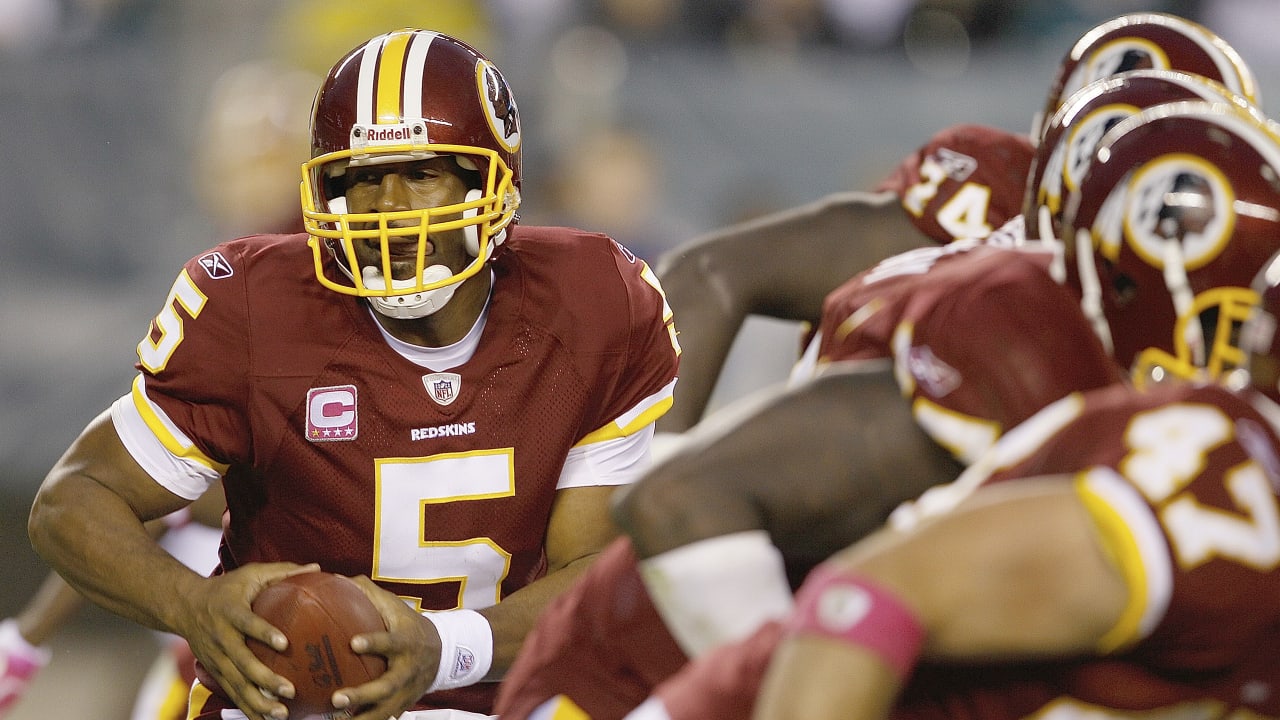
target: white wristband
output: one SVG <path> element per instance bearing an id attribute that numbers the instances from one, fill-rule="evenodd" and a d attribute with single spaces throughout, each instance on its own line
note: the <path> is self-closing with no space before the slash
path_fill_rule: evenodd
<path id="1" fill-rule="evenodd" d="M 793 600 L 782 557 L 765 530 L 751 530 L 703 539 L 640 561 L 641 576 L 655 607 L 680 646 L 690 658 L 695 658 L 714 646 L 746 638 L 768 620 L 783 618 L 791 611 Z"/>
<path id="2" fill-rule="evenodd" d="M 486 618 L 475 610 L 455 609 L 455 610 L 422 612 L 423 616 L 434 625 L 439 635 L 441 644 L 441 654 L 437 674 L 427 693 L 472 685 L 481 681 L 489 673 L 493 658 L 493 639 L 492 630 Z"/>

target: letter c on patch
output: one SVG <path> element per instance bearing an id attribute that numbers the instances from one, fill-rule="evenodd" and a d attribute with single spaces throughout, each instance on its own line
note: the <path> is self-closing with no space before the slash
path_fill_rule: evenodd
<path id="1" fill-rule="evenodd" d="M 348 425 L 354 420 L 355 412 L 355 400 L 354 393 L 344 389 L 319 392 L 310 399 L 309 416 L 313 424 L 320 427 L 339 427 Z"/>
<path id="2" fill-rule="evenodd" d="M 307 438 L 312 441 L 343 440 L 354 440 L 357 435 L 357 394 L 355 385 L 347 385 L 319 388 L 314 388 L 308 391 L 306 408 L 306 428 Z"/>

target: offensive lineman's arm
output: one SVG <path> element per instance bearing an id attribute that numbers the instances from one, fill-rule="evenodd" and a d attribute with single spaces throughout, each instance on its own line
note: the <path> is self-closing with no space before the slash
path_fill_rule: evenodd
<path id="1" fill-rule="evenodd" d="M 857 273 L 888 256 L 929 243 L 900 206 L 897 195 L 890 193 L 845 192 L 831 195 L 814 202 L 713 231 L 666 251 L 654 266 L 677 320 L 682 348 L 680 388 L 674 407 L 658 421 L 658 432 L 684 432 L 702 417 L 724 362 L 746 317 L 753 314 L 817 325 L 826 294 Z"/>
<path id="2" fill-rule="evenodd" d="M 898 604 L 912 615 L 924 633 L 923 656 L 931 661 L 974 662 L 1096 653 L 1104 636 L 1115 627 L 1126 607 L 1129 592 L 1120 571 L 1099 542 L 1100 532 L 1067 476 L 1010 481 L 980 490 L 954 511 L 932 518 L 906 533 L 885 529 L 823 564 L 843 576 L 868 581 L 889 593 L 887 605 Z M 809 720 L 887 717 L 905 679 L 881 653 L 869 649 L 866 631 L 855 642 L 808 630 L 793 629 L 775 651 L 756 705 L 755 720 Z M 815 587 L 801 589 L 798 604 L 804 606 L 804 594 Z"/>
<path id="3" fill-rule="evenodd" d="M 953 479 L 959 464 L 919 428 L 902 398 L 887 360 L 839 367 L 795 388 L 770 390 L 724 409 L 697 426 L 673 454 L 619 496 L 613 516 L 632 538 L 645 582 L 655 606 L 686 654 L 694 658 L 714 646 L 747 636 L 763 621 L 783 615 L 791 608 L 791 589 L 812 565 L 882 525 L 893 508 L 935 484 Z"/>

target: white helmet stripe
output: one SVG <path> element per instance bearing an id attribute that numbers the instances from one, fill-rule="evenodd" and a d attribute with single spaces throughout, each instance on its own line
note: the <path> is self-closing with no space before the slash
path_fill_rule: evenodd
<path id="1" fill-rule="evenodd" d="M 358 85 L 356 95 L 356 124 L 367 125 L 373 123 L 374 97 L 373 85 L 377 67 L 377 63 L 381 48 L 385 41 L 387 36 L 381 36 L 367 43 L 360 57 L 360 68 Z"/>
<path id="2" fill-rule="evenodd" d="M 429 48 L 438 34 L 423 32 L 414 35 L 405 65 L 402 91 L 403 99 L 403 118 L 422 118 L 422 94 L 427 53 Z M 427 129 L 430 134 L 430 124 Z M 432 141 L 428 136 L 427 141 Z"/>
<path id="3" fill-rule="evenodd" d="M 1252 102 L 1258 103 L 1256 83 L 1251 71 L 1234 49 L 1219 38 L 1206 28 L 1197 25 L 1193 25 L 1187 29 L 1186 35 L 1201 47 L 1217 68 L 1224 84 L 1231 90 L 1247 98 Z"/>

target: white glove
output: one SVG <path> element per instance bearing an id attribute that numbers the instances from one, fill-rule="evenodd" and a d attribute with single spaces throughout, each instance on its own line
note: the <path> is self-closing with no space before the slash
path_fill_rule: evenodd
<path id="1" fill-rule="evenodd" d="M 0 717 L 5 716 L 20 699 L 41 668 L 48 664 L 52 654 L 48 648 L 32 646 L 19 632 L 17 621 L 11 618 L 0 622 Z"/>

